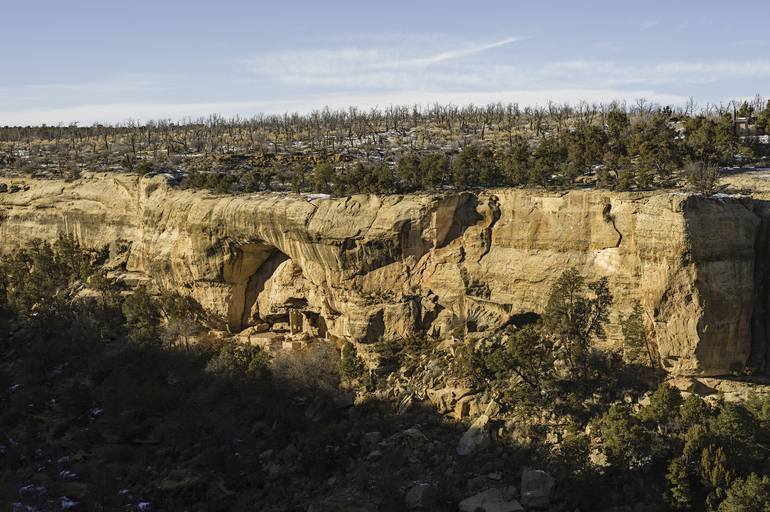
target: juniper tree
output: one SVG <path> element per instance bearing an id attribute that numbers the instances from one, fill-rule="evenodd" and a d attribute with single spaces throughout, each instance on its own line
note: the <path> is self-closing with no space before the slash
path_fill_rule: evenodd
<path id="1" fill-rule="evenodd" d="M 632 311 L 629 315 L 621 320 L 621 327 L 624 340 L 624 354 L 627 361 L 635 361 L 642 357 L 642 353 L 647 356 L 650 366 L 655 367 L 655 361 L 653 356 L 653 352 L 648 339 L 646 327 L 644 323 L 644 316 L 643 308 L 640 303 L 636 301 Z"/>
<path id="2" fill-rule="evenodd" d="M 543 317 L 543 323 L 546 333 L 555 339 L 557 353 L 564 358 L 574 374 L 587 379 L 590 369 L 590 345 L 593 338 L 602 338 L 606 335 L 604 328 L 609 318 L 609 309 L 613 301 L 606 277 L 586 284 L 584 278 L 573 268 L 565 271 L 558 279 L 551 292 Z"/>

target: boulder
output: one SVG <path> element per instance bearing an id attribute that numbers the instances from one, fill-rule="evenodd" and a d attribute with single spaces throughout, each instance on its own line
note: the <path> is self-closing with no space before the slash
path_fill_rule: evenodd
<path id="1" fill-rule="evenodd" d="M 455 403 L 465 397 L 471 392 L 471 388 L 458 386 L 452 387 L 451 386 L 438 389 L 429 389 L 427 392 L 428 397 L 440 413 L 445 413 L 452 412 L 455 406 Z"/>
<path id="2" fill-rule="evenodd" d="M 370 444 L 375 444 L 379 443 L 382 439 L 382 433 L 378 431 L 366 432 L 368 433 L 363 434 L 362 439 L 365 443 Z"/>
<path id="3" fill-rule="evenodd" d="M 468 417 L 473 418 L 483 414 L 488 416 L 492 416 L 500 412 L 500 407 L 498 403 L 493 400 L 489 400 L 484 394 L 468 395 L 467 394 L 457 399 L 453 412 L 453 417 L 459 420 Z"/>
<path id="4" fill-rule="evenodd" d="M 259 322 L 252 326 L 251 328 L 254 333 L 262 333 L 266 332 L 270 330 L 270 326 L 268 323 L 264 322 Z"/>
<path id="5" fill-rule="evenodd" d="M 462 456 L 469 455 L 481 450 L 489 446 L 491 442 L 489 430 L 489 417 L 486 415 L 481 415 L 472 423 L 468 430 L 464 433 L 459 442 L 457 448 L 457 453 Z"/>
<path id="6" fill-rule="evenodd" d="M 523 511 L 524 509 L 520 503 L 513 499 L 506 499 L 504 490 L 500 488 L 492 488 L 467 498 L 461 501 L 458 506 L 460 512 L 514 512 Z"/>
<path id="7" fill-rule="evenodd" d="M 455 400 L 451 389 L 445 388 L 440 389 L 428 389 L 427 394 L 429 399 L 434 405 L 439 413 L 444 413 L 451 411 Z"/>
<path id="8" fill-rule="evenodd" d="M 543 470 L 526 469 L 522 472 L 521 483 L 521 503 L 528 508 L 545 509 L 550 505 L 550 500 L 555 484 L 554 478 Z"/>
<path id="9" fill-rule="evenodd" d="M 437 506 L 439 497 L 437 489 L 434 485 L 427 483 L 416 483 L 410 488 L 405 497 L 405 501 L 408 508 L 412 510 L 432 510 Z"/>
<path id="10" fill-rule="evenodd" d="M 675 377 L 667 380 L 668 384 L 681 392 L 695 393 L 702 396 L 712 394 L 716 392 L 715 390 L 704 383 L 704 379 L 699 379 L 687 377 Z"/>

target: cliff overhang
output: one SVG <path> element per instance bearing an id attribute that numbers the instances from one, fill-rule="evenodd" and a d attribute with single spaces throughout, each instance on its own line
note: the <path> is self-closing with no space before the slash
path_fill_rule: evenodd
<path id="1" fill-rule="evenodd" d="M 145 178 L 122 174 L 90 174 L 75 182 L 43 180 L 0 180 L 21 185 L 17 192 L 0 194 L 0 251 L 10 251 L 34 238 L 54 239 L 61 233 L 70 233 L 86 246 L 128 245 L 127 272 L 149 277 L 157 286 L 189 294 L 236 331 L 282 313 L 278 306 L 292 304 L 330 336 L 364 342 L 426 334 L 445 336 L 463 330 L 495 329 L 518 317 L 542 312 L 552 285 L 564 270 L 574 267 L 591 279 L 606 276 L 615 299 L 608 339 L 600 345 L 611 350 L 621 342 L 620 321 L 639 301 L 664 368 L 676 375 L 725 375 L 764 358 L 764 286 L 761 212 L 752 198 L 727 196 L 708 198 L 677 192 L 625 193 L 596 190 L 552 191 L 524 189 L 492 189 L 476 192 L 330 198 L 276 193 L 230 196 L 174 188 L 161 177 Z"/>

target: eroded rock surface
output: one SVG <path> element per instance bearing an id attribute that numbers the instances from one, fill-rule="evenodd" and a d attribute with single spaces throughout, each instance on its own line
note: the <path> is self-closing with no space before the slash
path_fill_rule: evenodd
<path id="1" fill-rule="evenodd" d="M 700 198 L 680 193 L 625 193 L 579 190 L 563 193 L 534 190 L 494 189 L 476 193 L 426 194 L 381 197 L 370 195 L 323 199 L 276 193 L 230 196 L 174 189 L 162 177 L 144 178 L 129 175 L 89 175 L 75 183 L 26 179 L 1 181 L 21 188 L 13 193 L 0 193 L 0 249 L 8 252 L 34 238 L 54 239 L 62 232 L 74 234 L 85 246 L 128 245 L 126 273 L 152 279 L 158 286 L 189 295 L 225 320 L 232 332 L 264 321 L 289 324 L 287 306 L 303 313 L 291 320 L 314 332 L 365 343 L 424 332 L 443 337 L 462 330 L 477 331 L 499 327 L 515 318 L 542 312 L 552 285 L 563 271 L 573 266 L 590 279 L 606 276 L 615 299 L 607 344 L 619 344 L 619 320 L 639 300 L 665 368 L 676 375 L 722 375 L 744 365 L 752 351 L 752 316 L 756 325 L 755 248 L 759 223 L 751 198 Z"/>

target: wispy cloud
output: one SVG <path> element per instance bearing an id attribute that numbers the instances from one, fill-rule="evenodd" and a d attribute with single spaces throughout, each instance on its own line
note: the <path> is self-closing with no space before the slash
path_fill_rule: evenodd
<path id="1" fill-rule="evenodd" d="M 261 79 L 270 79 L 279 83 L 304 86 L 335 87 L 345 85 L 349 87 L 406 88 L 425 85 L 429 82 L 448 81 L 461 84 L 476 81 L 472 76 L 457 72 L 457 66 L 470 66 L 468 58 L 523 40 L 518 37 L 508 37 L 494 42 L 475 42 L 455 43 L 451 49 L 439 48 L 440 40 L 420 40 L 417 44 L 407 38 L 399 42 L 368 47 L 348 46 L 326 49 L 297 49 L 260 55 L 244 62 L 246 70 Z"/>
<path id="2" fill-rule="evenodd" d="M 0 125 L 10 124 L 92 122 L 197 117 L 215 113 L 246 116 L 258 113 L 305 112 L 325 106 L 339 108 L 354 105 L 368 107 L 401 104 L 517 102 L 522 105 L 586 101 L 592 102 L 631 101 L 641 97 L 662 104 L 679 104 L 716 82 L 735 83 L 763 83 L 770 78 L 770 59 L 622 61 L 604 58 L 562 59 L 531 56 L 532 47 L 525 38 L 511 36 L 495 39 L 460 40 L 436 34 L 381 34 L 328 38 L 311 48 L 297 47 L 267 52 L 249 59 L 231 60 L 232 74 L 190 70 L 186 76 L 158 76 L 142 75 L 107 78 L 80 83 L 4 85 L 0 79 Z M 752 94 L 751 88 L 733 94 Z"/>
<path id="3" fill-rule="evenodd" d="M 696 62 L 675 61 L 632 65 L 612 61 L 590 60 L 580 60 L 545 63 L 534 71 L 541 81 L 555 80 L 570 77 L 571 81 L 601 83 L 610 86 L 635 85 L 700 84 L 735 79 L 765 78 L 770 76 L 770 60 L 757 60 L 710 61 Z"/>
<path id="4" fill-rule="evenodd" d="M 487 44 L 451 51 L 445 51 L 426 58 L 418 59 L 404 62 L 407 65 L 429 65 L 467 57 L 510 44 L 521 40 L 521 38 L 513 37 L 509 37 L 502 40 Z"/>
<path id="5" fill-rule="evenodd" d="M 307 89 L 318 88 L 329 90 L 419 90 L 450 91 L 471 87 L 483 91 L 505 88 L 556 88 L 565 83 L 582 88 L 650 87 L 706 84 L 725 80 L 770 78 L 770 60 L 762 59 L 699 61 L 668 61 L 632 64 L 605 59 L 541 60 L 533 61 L 515 47 L 504 52 L 491 52 L 523 40 L 515 36 L 491 42 L 467 42 L 448 49 L 439 47 L 448 43 L 442 40 L 423 41 L 418 45 L 405 40 L 400 45 L 386 44 L 318 49 L 296 49 L 265 54 L 246 61 L 243 66 L 260 84 L 270 83 Z M 437 47 L 425 50 L 431 44 Z"/>

